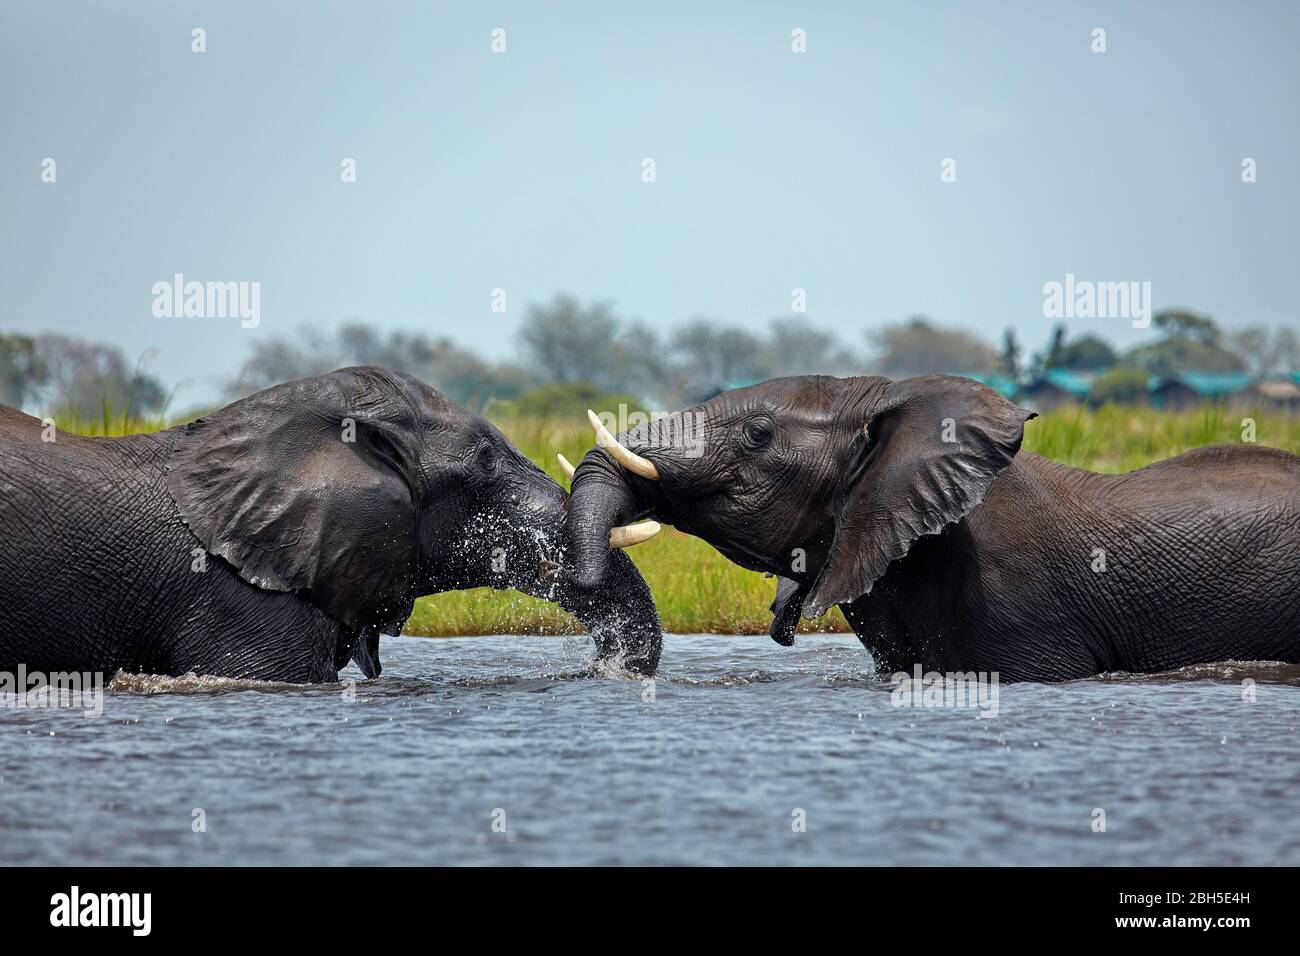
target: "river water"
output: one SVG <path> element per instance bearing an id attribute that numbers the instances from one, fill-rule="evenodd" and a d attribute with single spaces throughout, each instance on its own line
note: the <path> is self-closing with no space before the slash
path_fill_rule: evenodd
<path id="1" fill-rule="evenodd" d="M 660 675 L 651 685 L 635 679 L 575 678 L 590 654 L 588 641 L 574 638 L 383 639 L 383 677 L 315 687 L 119 676 L 103 697 L 103 716 L 90 719 L 77 710 L 18 707 L 12 694 L 0 706 L 0 864 L 1300 864 L 1300 667 L 1279 665 L 1215 665 L 1157 677 L 1115 676 L 1060 685 L 1003 684 L 979 707 L 904 706 L 853 637 L 802 637 L 791 650 L 760 637 L 668 636 Z"/>

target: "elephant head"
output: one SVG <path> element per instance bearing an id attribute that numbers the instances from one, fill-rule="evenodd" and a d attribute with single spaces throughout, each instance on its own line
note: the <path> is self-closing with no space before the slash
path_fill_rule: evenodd
<path id="1" fill-rule="evenodd" d="M 277 591 L 298 591 L 357 636 L 350 655 L 369 677 L 379 672 L 378 635 L 400 633 L 418 595 L 475 587 L 511 588 L 555 601 L 578 616 L 592 633 L 600 658 L 611 658 L 638 673 L 654 673 L 662 643 L 658 616 L 648 588 L 625 554 L 609 557 L 609 585 L 596 593 L 575 592 L 561 566 L 568 501 L 565 491 L 510 444 L 495 427 L 410 376 L 360 366 L 269 388 L 179 429 L 167 468 L 167 484 L 181 516 L 206 551 L 225 560 L 251 585 Z"/>
<path id="2" fill-rule="evenodd" d="M 597 593 L 611 571 L 610 531 L 649 516 L 701 537 L 740 566 L 779 576 L 771 636 L 790 644 L 800 613 L 810 618 L 867 593 L 892 562 L 904 556 L 919 536 L 938 533 L 976 508 L 994 479 L 1020 449 L 1024 422 L 1034 416 L 970 379 L 933 375 L 893 382 L 879 377 L 806 376 L 778 379 L 721 394 L 703 404 L 613 437 L 595 420 L 598 444 L 575 469 L 567 538 L 578 586 Z"/>

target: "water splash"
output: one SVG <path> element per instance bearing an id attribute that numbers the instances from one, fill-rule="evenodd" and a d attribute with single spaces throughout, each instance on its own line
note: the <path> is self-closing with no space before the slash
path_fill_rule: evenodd
<path id="1" fill-rule="evenodd" d="M 1300 664 L 1270 661 L 1225 661 L 1212 663 L 1198 664 L 1156 673 L 1141 673 L 1118 671 L 1101 674 L 1087 680 L 1122 683 L 1172 683 L 1188 681 L 1202 681 L 1239 682 L 1246 679 L 1252 679 L 1258 682 L 1300 686 Z"/>
<path id="2" fill-rule="evenodd" d="M 178 676 L 127 673 L 119 671 L 108 684 L 106 690 L 115 693 L 147 695 L 168 694 L 209 694 L 226 693 L 250 690 L 271 693 L 283 692 L 287 690 L 302 691 L 312 687 L 332 687 L 338 685 L 307 685 L 292 683 L 202 675 L 192 672 Z"/>

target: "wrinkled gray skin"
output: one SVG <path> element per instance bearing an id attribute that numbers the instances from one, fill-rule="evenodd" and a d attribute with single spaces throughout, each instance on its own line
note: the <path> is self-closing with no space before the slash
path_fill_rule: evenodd
<path id="1" fill-rule="evenodd" d="M 815 376 L 780 379 L 725 393 L 652 429 L 645 425 L 622 436 L 623 444 L 658 467 L 658 482 L 629 474 L 603 449 L 592 450 L 578 467 L 572 488 L 569 549 L 579 587 L 594 590 L 611 570 L 605 538 L 610 527 L 649 516 L 705 539 L 735 563 L 779 576 L 771 635 L 782 644 L 792 643 L 799 614 L 812 618 L 837 604 L 883 671 L 995 671 L 1008 680 L 1060 680 L 1119 670 L 1147 672 L 1228 659 L 1300 662 L 1300 458 L 1276 449 L 1245 444 L 1205 447 L 1124 475 L 1094 475 L 1019 450 L 1028 413 L 969 379 L 932 375 L 903 381 Z M 686 455 L 684 414 L 704 423 L 703 455 Z"/>
<path id="2" fill-rule="evenodd" d="M 270 388 L 188 425 L 152 434 L 102 440 L 59 431 L 54 442 L 42 441 L 42 422 L 0 405 L 0 670 L 125 672 L 214 675 L 295 682 L 332 681 L 351 657 L 368 676 L 379 673 L 378 634 L 399 634 L 418 595 L 478 586 L 512 588 L 556 601 L 587 624 L 601 658 L 614 658 L 633 671 L 653 674 L 660 653 L 660 624 L 648 588 L 625 555 L 614 556 L 607 590 L 578 596 L 551 563 L 560 559 L 568 496 L 489 424 L 413 378 L 374 368 L 354 368 Z"/>

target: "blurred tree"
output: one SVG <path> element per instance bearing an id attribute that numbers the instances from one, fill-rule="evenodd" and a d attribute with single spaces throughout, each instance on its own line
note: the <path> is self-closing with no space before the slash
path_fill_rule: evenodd
<path id="1" fill-rule="evenodd" d="M 1275 340 L 1275 349 L 1278 356 L 1279 370 L 1287 372 L 1300 372 L 1300 334 L 1293 327 L 1282 327 L 1277 330 Z"/>
<path id="2" fill-rule="evenodd" d="M 620 337 L 611 352 L 610 375 L 599 382 L 607 391 L 616 394 L 628 392 L 655 400 L 662 406 L 670 394 L 676 378 L 668 348 L 664 345 L 657 332 L 647 324 L 639 321 L 630 324 Z"/>
<path id="3" fill-rule="evenodd" d="M 833 333 L 816 327 L 805 317 L 778 317 L 771 321 L 762 363 L 776 376 L 815 374 L 860 374 L 865 364 L 861 358 L 850 353 Z"/>
<path id="4" fill-rule="evenodd" d="M 34 340 L 34 356 L 48 372 L 39 400 L 46 410 L 85 419 L 98 418 L 107 413 L 136 417 L 162 413 L 169 397 L 157 379 L 143 371 L 143 364 L 153 353 L 146 353 L 131 369 L 119 348 L 54 334 L 45 334 Z"/>
<path id="5" fill-rule="evenodd" d="M 440 355 L 453 348 L 449 340 L 443 339 L 436 342 L 417 332 L 393 331 L 385 338 L 373 328 L 359 321 L 354 320 L 343 325 L 338 331 L 338 352 L 345 361 L 361 365 L 372 365 L 412 374 L 418 369 L 427 369 L 435 364 Z"/>
<path id="6" fill-rule="evenodd" d="M 33 398 L 35 392 L 48 378 L 48 369 L 37 355 L 34 342 L 30 337 L 19 334 L 0 334 L 0 403 L 20 408 L 28 398 Z"/>
<path id="7" fill-rule="evenodd" d="M 1116 365 L 1101 374 L 1093 381 L 1088 397 L 1089 403 L 1096 405 L 1111 404 L 1140 404 L 1146 401 L 1148 393 L 1148 375 L 1143 370 L 1129 366 Z"/>
<path id="8" fill-rule="evenodd" d="M 1153 318 L 1153 325 L 1164 333 L 1166 337 L 1171 338 L 1195 341 L 1208 346 L 1218 346 L 1221 334 L 1217 325 L 1211 318 L 1183 309 L 1170 309 L 1157 312 Z"/>
<path id="9" fill-rule="evenodd" d="M 595 302 L 584 308 L 573 295 L 557 294 L 549 304 L 529 304 L 520 336 L 526 365 L 542 381 L 565 382 L 599 382 L 607 378 L 610 354 L 621 333 L 621 321 L 614 315 L 610 302 Z"/>
<path id="10" fill-rule="evenodd" d="M 759 337 L 738 327 L 725 326 L 704 318 L 695 318 L 676 330 L 671 337 L 671 351 L 677 383 L 677 401 L 684 404 L 692 404 L 702 401 L 727 387 L 759 381 L 773 376 L 770 351 Z"/>
<path id="11" fill-rule="evenodd" d="M 874 364 L 883 373 L 900 377 L 919 374 L 962 372 L 984 374 L 994 371 L 999 365 L 998 353 L 977 337 L 961 329 L 937 326 L 925 317 L 915 316 L 903 323 L 886 326 L 871 336 L 878 354 Z"/>
<path id="12" fill-rule="evenodd" d="M 228 383 L 227 390 L 231 397 L 241 397 L 282 382 L 321 375 L 347 364 L 342 347 L 331 337 L 324 336 L 313 328 L 302 327 L 293 339 L 274 337 L 254 340 L 251 347 L 252 353 L 240 369 L 235 379 Z"/>
<path id="13" fill-rule="evenodd" d="M 1153 325 L 1164 334 L 1161 340 L 1131 349 L 1124 356 L 1125 364 L 1139 368 L 1150 375 L 1169 377 L 1185 371 L 1222 372 L 1237 372 L 1245 370 L 1245 363 L 1235 354 L 1220 344 L 1221 333 L 1216 323 L 1211 318 L 1183 309 L 1173 309 L 1160 311 L 1153 317 Z"/>
<path id="14" fill-rule="evenodd" d="M 1021 370 L 1020 366 L 1021 348 L 1013 329 L 1007 328 L 1004 332 L 1002 352 L 999 361 L 998 372 L 1015 382 L 1020 380 Z"/>
<path id="15" fill-rule="evenodd" d="M 513 399 L 536 384 L 535 378 L 519 367 L 508 364 L 494 365 L 469 352 L 452 345 L 446 340 L 441 340 L 448 347 L 440 352 L 426 373 L 410 372 L 435 387 L 449 398 L 474 410 L 480 410 L 493 399 L 504 400 Z"/>
<path id="16" fill-rule="evenodd" d="M 1243 328 L 1229 333 L 1227 337 L 1227 348 L 1241 359 L 1246 368 L 1252 375 L 1265 378 L 1281 372 L 1285 373 L 1300 370 L 1300 337 L 1293 328 L 1281 327 L 1271 331 L 1267 326 L 1258 325 Z"/>
<path id="17" fill-rule="evenodd" d="M 1064 348 L 1067 337 L 1067 330 L 1065 324 L 1057 324 L 1052 329 L 1046 351 L 1036 363 L 1040 369 L 1056 367 Z"/>
<path id="18" fill-rule="evenodd" d="M 372 365 L 416 376 L 454 401 L 476 409 L 492 398 L 511 398 L 534 383 L 521 369 L 508 365 L 494 366 L 445 338 L 433 339 L 421 333 L 397 331 L 384 335 L 361 322 L 352 321 L 342 326 L 335 335 L 323 335 L 311 329 L 300 329 L 296 341 L 273 337 L 253 343 L 252 354 L 228 389 L 232 397 L 240 397 L 285 381 L 319 375 L 350 365 Z"/>
<path id="19" fill-rule="evenodd" d="M 572 295 L 558 294 L 547 304 L 530 304 L 519 336 L 524 369 L 541 382 L 586 382 L 610 393 L 635 392 L 651 396 L 661 395 L 672 376 L 663 347 L 655 331 L 641 322 L 624 323 L 614 312 L 611 303 L 598 301 L 584 307 Z"/>
<path id="20" fill-rule="evenodd" d="M 1045 367 L 1061 368 L 1079 371 L 1107 369 L 1117 363 L 1118 357 L 1113 349 L 1106 341 L 1095 335 L 1085 334 L 1071 341 L 1055 343 L 1055 354 Z"/>
<path id="21" fill-rule="evenodd" d="M 1237 372 L 1246 370 L 1243 361 L 1235 354 L 1216 344 L 1208 344 L 1193 338 L 1171 337 L 1163 340 L 1134 348 L 1125 353 L 1123 360 L 1125 364 L 1139 368 L 1151 375 L 1166 377 L 1185 371 L 1224 372 Z"/>

